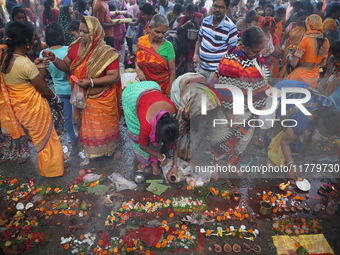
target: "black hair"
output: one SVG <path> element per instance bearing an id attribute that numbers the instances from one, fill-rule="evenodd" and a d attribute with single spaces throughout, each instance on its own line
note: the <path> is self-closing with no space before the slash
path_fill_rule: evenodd
<path id="1" fill-rule="evenodd" d="M 111 2 L 108 3 L 109 9 L 111 11 L 116 11 L 117 9 L 115 4 Z"/>
<path id="2" fill-rule="evenodd" d="M 230 4 L 231 1 L 229 0 L 223 0 L 226 4 L 227 9 L 228 8 Z M 213 0 L 213 2 L 214 4 L 216 0 Z"/>
<path id="3" fill-rule="evenodd" d="M 340 53 L 340 40 L 339 40 L 332 42 L 330 49 L 330 50 L 333 54 L 336 53 Z"/>
<path id="4" fill-rule="evenodd" d="M 13 21 L 8 27 L 7 29 L 7 33 L 6 44 L 8 48 L 7 49 L 7 54 L 6 58 L 4 62 L 3 71 L 6 71 L 9 66 L 11 60 L 13 56 L 13 52 L 14 52 L 16 48 L 29 44 L 29 45 L 33 45 L 33 42 L 34 28 L 32 24 L 28 22 Z"/>
<path id="5" fill-rule="evenodd" d="M 282 7 L 278 8 L 275 13 L 276 15 L 277 13 L 277 15 L 286 13 L 286 9 Z"/>
<path id="6" fill-rule="evenodd" d="M 318 10 L 322 10 L 323 4 L 323 2 L 317 2 L 316 5 L 316 9 Z"/>
<path id="7" fill-rule="evenodd" d="M 195 5 L 191 3 L 187 5 L 186 4 L 185 11 L 187 12 L 191 11 L 195 11 Z"/>
<path id="8" fill-rule="evenodd" d="M 246 20 L 250 18 L 249 17 L 256 15 L 256 11 L 254 10 L 249 10 L 247 14 L 246 15 Z"/>
<path id="9" fill-rule="evenodd" d="M 147 15 L 155 15 L 156 13 L 154 8 L 151 4 L 147 3 L 144 4 L 139 7 L 140 11 L 142 11 Z"/>
<path id="10" fill-rule="evenodd" d="M 272 14 L 272 18 L 274 15 L 274 5 L 273 4 L 269 4 L 265 6 L 264 10 L 264 14 L 265 16 L 265 12 L 267 8 L 271 8 L 273 10 Z"/>
<path id="11" fill-rule="evenodd" d="M 205 0 L 201 0 L 198 5 L 199 5 L 200 8 L 203 8 L 205 5 Z"/>
<path id="12" fill-rule="evenodd" d="M 307 140 L 304 144 L 301 150 L 302 153 L 304 154 L 307 150 L 312 139 L 313 134 L 314 135 L 320 121 L 322 122 L 325 129 L 330 132 L 334 136 L 340 136 L 340 111 L 339 111 L 334 108 L 329 107 L 325 106 L 321 106 L 320 108 L 315 111 L 315 118 L 310 122 L 309 129 L 310 132 L 307 138 Z"/>
<path id="13" fill-rule="evenodd" d="M 51 14 L 50 12 L 52 9 L 54 5 L 54 0 L 46 0 L 44 3 L 44 11 L 45 19 L 48 20 L 52 20 Z"/>
<path id="14" fill-rule="evenodd" d="M 329 17 L 330 17 L 340 9 L 340 4 L 334 4 L 327 13 L 325 17 L 324 16 L 324 20 Z"/>
<path id="15" fill-rule="evenodd" d="M 173 117 L 167 112 L 161 117 L 157 123 L 156 128 L 157 133 L 158 135 L 164 143 L 168 144 L 172 144 L 173 143 L 178 139 L 179 135 L 179 126 L 177 120 Z"/>
<path id="16" fill-rule="evenodd" d="M 80 13 L 82 13 L 86 11 L 87 7 L 87 2 L 84 0 L 78 0 L 77 3 L 77 11 Z"/>
<path id="17" fill-rule="evenodd" d="M 180 14 L 182 11 L 182 5 L 178 3 L 177 3 L 174 5 L 173 12 L 176 13 Z"/>
<path id="18" fill-rule="evenodd" d="M 46 26 L 45 35 L 46 40 L 46 44 L 50 47 L 58 45 L 64 45 L 65 39 L 64 37 L 64 33 L 62 28 L 59 24 L 55 22 L 51 22 Z"/>
<path id="19" fill-rule="evenodd" d="M 23 13 L 25 17 L 25 21 L 27 21 L 27 15 L 25 10 L 24 7 L 20 6 L 16 6 L 12 8 L 11 16 L 11 20 L 14 21 L 14 16 L 15 16 L 19 13 Z"/>
<path id="20" fill-rule="evenodd" d="M 79 31 L 80 23 L 80 21 L 78 20 L 73 20 L 75 21 L 71 21 L 68 26 L 67 29 L 68 32 L 73 31 Z"/>
<path id="21" fill-rule="evenodd" d="M 254 47 L 258 46 L 262 44 L 266 37 L 262 29 L 258 27 L 254 26 L 249 28 L 248 28 L 242 33 L 241 38 L 242 45 L 246 47 Z"/>
<path id="22" fill-rule="evenodd" d="M 254 2 L 256 1 L 254 0 L 247 0 L 246 4 L 250 3 L 251 1 Z"/>
<path id="23" fill-rule="evenodd" d="M 300 7 L 298 8 L 303 9 L 303 3 L 299 1 L 297 1 L 293 3 L 292 6 L 293 7 Z"/>
<path id="24" fill-rule="evenodd" d="M 266 6 L 266 0 L 259 0 L 258 6 L 262 6 L 262 7 Z"/>
<path id="25" fill-rule="evenodd" d="M 298 12 L 297 15 L 298 18 L 305 15 L 308 16 L 308 12 L 304 10 L 302 10 Z"/>
<path id="26" fill-rule="evenodd" d="M 31 8 L 30 4 L 30 0 L 22 0 L 22 5 L 26 8 Z"/>
<path id="27" fill-rule="evenodd" d="M 176 0 L 175 2 L 182 5 L 183 7 L 184 1 L 185 0 Z"/>

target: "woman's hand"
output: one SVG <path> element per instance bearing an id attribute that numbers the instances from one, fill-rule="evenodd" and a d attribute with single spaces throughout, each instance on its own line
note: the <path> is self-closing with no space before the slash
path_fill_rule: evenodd
<path id="1" fill-rule="evenodd" d="M 185 28 L 189 25 L 193 25 L 194 24 L 190 21 L 192 20 L 188 20 L 183 26 L 183 28 Z"/>
<path id="2" fill-rule="evenodd" d="M 37 67 L 39 69 L 44 69 L 48 67 L 49 66 L 49 62 L 47 58 L 36 58 L 34 61 L 34 63 Z"/>
<path id="3" fill-rule="evenodd" d="M 58 58 L 57 57 L 53 52 L 49 51 L 43 51 L 42 55 L 43 57 L 48 59 L 49 61 L 56 62 L 54 61 Z"/>
<path id="4" fill-rule="evenodd" d="M 77 83 L 76 83 L 78 86 L 84 89 L 86 89 L 90 87 L 90 80 L 88 79 L 82 79 Z"/>
<path id="5" fill-rule="evenodd" d="M 159 159 L 159 160 L 161 166 L 165 166 L 168 162 L 168 160 L 166 157 L 162 162 L 161 160 L 163 159 Z"/>
<path id="6" fill-rule="evenodd" d="M 176 167 L 172 166 L 172 167 L 166 175 L 166 179 L 169 181 L 167 182 L 174 183 L 177 181 L 178 175 L 178 167 Z M 173 180 L 171 180 L 171 176 L 175 176 L 175 179 Z"/>
<path id="7" fill-rule="evenodd" d="M 141 69 L 137 68 L 136 70 L 137 76 L 140 81 L 145 81 L 146 79 L 145 75 Z"/>

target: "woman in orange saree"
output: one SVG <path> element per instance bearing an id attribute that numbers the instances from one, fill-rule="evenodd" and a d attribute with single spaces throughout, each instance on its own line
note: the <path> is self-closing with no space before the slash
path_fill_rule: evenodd
<path id="1" fill-rule="evenodd" d="M 306 19 L 308 14 L 307 11 L 303 10 L 297 13 L 297 22 L 292 22 L 288 25 L 282 38 L 281 41 L 282 48 L 284 49 L 281 66 L 282 66 L 279 76 L 281 78 L 286 78 L 289 74 L 287 71 L 287 66 L 288 62 L 287 57 L 290 48 L 296 48 L 304 36 L 306 31 L 306 27 L 305 22 Z"/>
<path id="2" fill-rule="evenodd" d="M 161 88 L 163 94 L 168 94 L 172 83 L 175 79 L 176 74 L 175 65 L 175 54 L 173 46 L 170 42 L 164 39 L 164 35 L 168 28 L 168 21 L 164 15 L 157 14 L 152 19 L 150 23 L 150 35 L 146 35 L 139 38 L 137 45 L 136 56 L 136 70 L 138 77 L 141 81 L 147 80 L 157 82 Z"/>
<path id="3" fill-rule="evenodd" d="M 34 29 L 32 25 L 28 23 L 16 22 L 10 24 L 8 28 L 6 44 L 8 48 L 3 58 L 2 65 L 2 71 L 0 77 L 0 115 L 2 127 L 6 129 L 14 140 L 25 135 L 24 128 L 27 130 L 38 153 L 38 167 L 40 175 L 47 177 L 55 177 L 64 175 L 64 156 L 61 143 L 54 128 L 52 117 L 48 103 L 46 99 L 58 100 L 58 98 L 47 86 L 35 64 L 26 57 L 25 53 L 31 50 L 33 43 L 33 37 Z"/>
<path id="4" fill-rule="evenodd" d="M 55 64 L 57 68 L 63 71 L 68 71 L 79 79 L 77 83 L 70 81 L 72 87 L 78 86 L 86 91 L 86 105 L 84 109 L 75 108 L 75 115 L 78 122 L 78 136 L 79 148 L 83 150 L 86 158 L 94 158 L 104 156 L 110 156 L 114 155 L 114 159 L 118 159 L 121 155 L 117 149 L 120 141 L 120 127 L 119 123 L 120 117 L 120 102 L 119 97 L 121 93 L 121 88 L 119 72 L 119 55 L 116 50 L 106 44 L 104 40 L 104 31 L 100 23 L 96 18 L 88 16 L 84 16 L 80 26 L 80 37 L 70 45 L 68 54 L 63 60 L 56 57 L 53 52 L 43 53 Z"/>
<path id="5" fill-rule="evenodd" d="M 318 82 L 319 76 L 320 78 L 319 71 L 320 67 L 324 67 L 327 62 L 328 53 L 330 46 L 329 40 L 324 37 L 323 33 L 322 22 L 322 18 L 318 15 L 314 14 L 307 17 L 306 22 L 307 30 L 306 34 L 302 40 L 299 44 L 294 54 L 292 50 L 289 51 L 292 52 L 288 55 L 288 59 L 292 67 L 297 68 L 290 73 L 287 79 L 291 80 L 295 80 L 302 81 L 310 85 L 314 90 L 316 87 Z"/>

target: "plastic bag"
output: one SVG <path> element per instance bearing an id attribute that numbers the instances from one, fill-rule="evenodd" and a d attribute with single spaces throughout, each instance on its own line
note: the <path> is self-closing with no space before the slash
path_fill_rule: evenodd
<path id="1" fill-rule="evenodd" d="M 73 89 L 72 92 L 70 99 L 70 103 L 74 106 L 80 109 L 84 109 L 86 106 L 85 90 L 80 87 L 76 84 L 75 84 Z"/>
<path id="2" fill-rule="evenodd" d="M 88 173 L 90 174 L 86 174 L 83 178 L 83 180 L 87 182 L 91 182 L 96 181 L 100 179 L 100 175 L 92 173 Z"/>
<path id="3" fill-rule="evenodd" d="M 114 173 L 107 177 L 115 184 L 115 185 L 118 192 L 122 190 L 132 190 L 136 188 L 138 186 L 133 182 L 128 180 L 123 177 L 118 173 Z"/>
<path id="4" fill-rule="evenodd" d="M 185 179 L 186 176 L 190 175 L 191 171 L 191 167 L 189 163 L 178 157 L 177 161 L 178 169 L 178 177 L 176 181 L 174 182 L 178 182 Z M 161 167 L 165 179 L 167 183 L 169 183 L 166 177 L 166 175 L 170 170 L 172 166 L 172 160 L 168 160 L 168 163 L 164 166 Z"/>
<path id="5" fill-rule="evenodd" d="M 136 72 L 132 72 L 130 73 L 123 73 L 123 75 L 121 77 L 122 89 L 123 89 L 129 85 L 133 83 L 139 82 L 139 80 L 137 76 L 137 73 Z"/>

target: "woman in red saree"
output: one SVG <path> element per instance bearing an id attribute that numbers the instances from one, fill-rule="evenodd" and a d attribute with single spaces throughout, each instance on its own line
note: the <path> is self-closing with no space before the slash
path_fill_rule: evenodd
<path id="1" fill-rule="evenodd" d="M 164 35 L 168 29 L 168 21 L 164 15 L 158 14 L 152 18 L 150 25 L 150 34 L 140 37 L 137 44 L 136 57 L 136 70 L 138 77 L 141 81 L 147 80 L 148 81 L 154 81 L 158 83 L 162 90 L 163 95 L 168 93 L 172 83 L 175 79 L 176 74 L 175 65 L 175 54 L 173 46 L 170 42 L 164 39 Z"/>
<path id="2" fill-rule="evenodd" d="M 119 99 L 121 88 L 119 73 L 119 55 L 116 50 L 106 44 L 104 40 L 104 31 L 100 23 L 96 18 L 88 16 L 84 16 L 80 26 L 80 37 L 70 45 L 68 55 L 62 60 L 58 58 L 51 52 L 45 54 L 61 71 L 68 71 L 79 79 L 78 83 L 70 82 L 72 87 L 77 86 L 83 88 L 86 92 L 86 105 L 84 109 L 75 108 L 75 115 L 78 121 L 78 140 L 80 148 L 84 150 L 85 157 L 90 158 L 94 158 L 104 156 L 112 156 L 114 153 L 114 159 L 118 159 L 121 155 L 117 149 L 120 141 L 120 130 L 119 121 L 120 117 L 119 110 Z"/>

